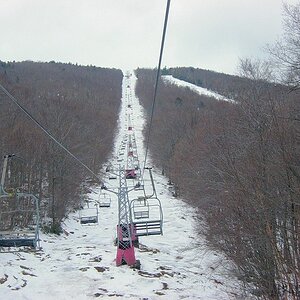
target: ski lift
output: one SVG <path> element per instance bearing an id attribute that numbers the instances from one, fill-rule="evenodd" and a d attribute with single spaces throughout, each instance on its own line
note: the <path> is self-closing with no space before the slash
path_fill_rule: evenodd
<path id="1" fill-rule="evenodd" d="M 153 191 L 151 195 L 143 197 L 138 197 L 137 199 L 133 199 L 130 203 L 130 208 L 131 212 L 132 222 L 134 224 L 136 236 L 161 235 L 163 234 L 162 225 L 163 227 L 163 217 L 162 206 L 160 201 L 157 197 L 151 169 L 149 169 L 151 182 Z"/>
<path id="2" fill-rule="evenodd" d="M 106 194 L 101 194 L 99 195 L 99 199 L 98 201 L 99 207 L 110 207 L 111 205 L 111 197 Z"/>
<path id="3" fill-rule="evenodd" d="M 27 246 L 34 248 L 39 247 L 39 201 L 34 195 L 27 193 L 22 193 L 13 188 L 4 190 L 5 178 L 9 160 L 16 155 L 13 154 L 11 155 L 5 155 L 4 160 L 2 173 L 0 187 L 0 247 L 16 247 Z M 8 168 L 8 172 L 10 172 L 10 168 Z"/>
<path id="4" fill-rule="evenodd" d="M 38 200 L 33 194 L 19 193 L 15 193 L 13 197 L 2 194 L 0 198 L 0 247 L 30 247 L 35 249 L 40 247 L 39 242 L 39 213 Z"/>
<path id="5" fill-rule="evenodd" d="M 97 203 L 93 203 L 95 204 L 91 207 L 90 208 L 90 203 L 91 202 L 87 201 L 87 207 L 83 207 L 79 212 L 79 217 L 81 226 L 82 225 L 87 225 L 92 224 L 97 225 L 98 223 L 98 207 Z"/>
<path id="6" fill-rule="evenodd" d="M 140 219 L 149 218 L 149 204 L 148 200 L 144 197 L 139 197 L 136 199 L 132 200 L 130 205 L 134 219 Z"/>
<path id="7" fill-rule="evenodd" d="M 132 223 L 134 224 L 136 236 L 160 235 L 164 234 L 163 233 L 162 229 L 163 221 L 163 217 L 161 203 L 159 199 L 155 197 L 156 198 L 149 198 L 141 197 L 131 201 L 130 206 L 132 214 Z"/>

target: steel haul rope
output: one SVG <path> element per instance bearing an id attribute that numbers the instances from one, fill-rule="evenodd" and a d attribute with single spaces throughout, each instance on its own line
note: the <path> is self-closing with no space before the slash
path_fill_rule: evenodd
<path id="1" fill-rule="evenodd" d="M 149 145 L 150 137 L 152 126 L 154 112 L 157 95 L 158 86 L 160 74 L 161 66 L 162 59 L 164 46 L 166 33 L 168 20 L 170 4 L 171 0 L 168 0 L 167 3 L 165 15 L 163 31 L 162 37 L 161 44 L 159 59 L 157 71 L 156 78 L 154 93 L 150 118 L 149 128 L 148 130 L 146 146 L 144 164 L 144 168 L 145 170 L 147 158 Z"/>

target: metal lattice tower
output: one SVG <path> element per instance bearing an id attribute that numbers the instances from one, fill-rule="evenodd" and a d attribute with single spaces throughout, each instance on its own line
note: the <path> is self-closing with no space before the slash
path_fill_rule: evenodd
<path id="1" fill-rule="evenodd" d="M 133 241 L 134 236 L 133 227 L 131 223 L 131 213 L 129 205 L 128 191 L 125 174 L 125 170 L 122 168 L 120 168 L 119 173 L 119 179 L 120 183 L 119 187 L 118 196 L 119 218 L 117 230 L 117 253 L 116 262 L 117 266 L 122 264 L 135 265 L 136 261 L 134 252 Z"/>
<path id="2" fill-rule="evenodd" d="M 134 154 L 132 144 L 132 136 L 130 133 L 128 137 L 127 157 L 127 169 L 135 169 L 134 162 Z"/>

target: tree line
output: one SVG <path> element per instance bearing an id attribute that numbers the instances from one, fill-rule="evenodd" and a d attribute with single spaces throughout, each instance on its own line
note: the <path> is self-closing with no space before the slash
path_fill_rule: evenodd
<path id="1" fill-rule="evenodd" d="M 51 62 L 47 63 L 37 63 L 29 61 L 23 62 L 0 62 L 0 82 L 13 96 L 19 100 L 21 105 L 61 143 L 97 174 L 101 165 L 106 159 L 112 148 L 113 139 L 117 124 L 117 118 L 120 105 L 122 79 L 123 75 L 121 71 L 116 69 L 98 68 Z M 91 176 L 72 158 L 43 133 L 16 105 L 12 103 L 4 93 L 0 93 L 0 155 L 15 154 L 9 164 L 9 171 L 6 175 L 6 189 L 23 190 L 38 195 L 45 220 L 51 220 L 52 228 L 59 228 L 60 222 L 72 208 L 79 206 L 80 187 L 83 182 L 91 181 Z"/>
<path id="2" fill-rule="evenodd" d="M 299 95 L 299 78 L 300 4 L 284 6 L 285 18 L 284 37 L 269 47 L 270 59 L 264 62 L 257 60 L 241 59 L 239 78 L 234 77 L 234 81 L 242 84 L 229 84 L 230 95 L 236 102 L 232 103 L 196 95 L 192 91 L 164 83 L 161 79 L 149 149 L 154 163 L 161 167 L 175 185 L 177 193 L 193 205 L 200 208 L 201 217 L 205 218 L 207 226 L 204 231 L 211 246 L 221 251 L 235 263 L 237 274 L 249 292 L 261 299 L 300 299 L 300 198 Z M 136 73 L 138 78 L 136 91 L 149 117 L 155 74 L 155 70 L 138 69 Z M 209 72 L 206 77 L 208 87 L 210 78 L 214 85 L 226 87 L 229 77 L 222 83 L 223 74 Z M 185 78 L 188 70 L 176 68 L 177 77 Z M 189 70 L 199 82 L 203 77 L 196 75 L 202 73 Z M 175 72 L 171 70 L 164 70 L 165 74 Z M 198 228 L 203 234 L 203 226 Z"/>

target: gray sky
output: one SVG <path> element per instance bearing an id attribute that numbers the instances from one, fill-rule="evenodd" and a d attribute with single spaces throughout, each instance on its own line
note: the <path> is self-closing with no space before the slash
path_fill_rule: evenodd
<path id="1" fill-rule="evenodd" d="M 57 61 L 118 68 L 153 67 L 157 65 L 166 0 L 0 0 L 0 61 L 23 60 L 46 61 L 53 60 Z M 163 61 L 163 66 L 190 66 L 208 69 L 228 73 L 235 73 L 239 58 L 248 57 L 261 57 L 265 56 L 263 48 L 266 43 L 272 43 L 281 34 L 282 20 L 282 0 L 171 0 L 171 5 L 166 44 Z M 287 0 L 286 3 L 296 3 L 296 0 Z"/>

